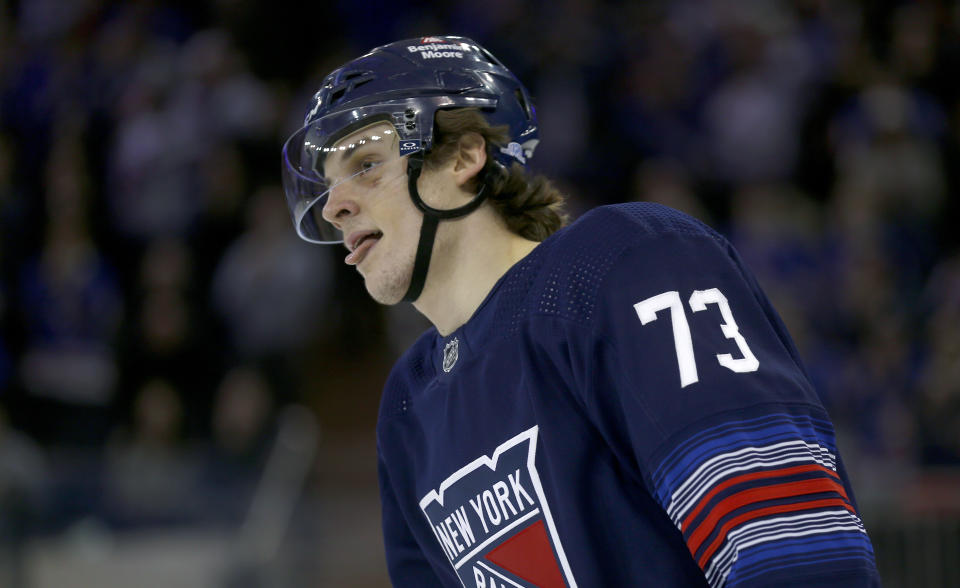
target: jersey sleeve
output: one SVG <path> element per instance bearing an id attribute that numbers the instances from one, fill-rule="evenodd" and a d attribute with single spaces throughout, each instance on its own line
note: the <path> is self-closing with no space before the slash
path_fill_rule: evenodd
<path id="1" fill-rule="evenodd" d="M 393 586 L 431 586 L 440 585 L 440 581 L 437 577 L 411 532 L 393 491 L 387 470 L 382 460 L 378 460 L 378 471 L 382 516 L 382 526 L 389 577 Z"/>
<path id="2" fill-rule="evenodd" d="M 705 227 L 692 224 L 686 229 L 630 235 L 631 245 L 617 255 L 596 286 L 589 333 L 571 333 L 583 406 L 615 453 L 635 471 L 681 534 L 687 549 L 711 586 L 828 585 L 879 586 L 872 550 L 838 454 L 833 428 L 808 380 L 785 328 L 730 244 Z"/>

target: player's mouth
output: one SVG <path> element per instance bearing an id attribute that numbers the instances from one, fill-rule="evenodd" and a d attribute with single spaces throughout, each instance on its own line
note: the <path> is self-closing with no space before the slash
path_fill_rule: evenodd
<path id="1" fill-rule="evenodd" d="M 344 259 L 345 263 L 349 265 L 359 265 L 369 252 L 377 243 L 384 234 L 380 231 L 367 231 L 360 233 L 356 233 L 350 236 L 348 246 L 351 251 Z"/>

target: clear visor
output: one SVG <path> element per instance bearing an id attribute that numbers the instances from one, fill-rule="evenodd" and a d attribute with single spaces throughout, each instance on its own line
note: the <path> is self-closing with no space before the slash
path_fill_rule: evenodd
<path id="1" fill-rule="evenodd" d="M 379 112 L 367 117 L 358 116 L 358 111 L 350 111 L 353 122 L 339 117 L 322 119 L 304 127 L 288 139 L 283 150 L 283 183 L 287 201 L 298 235 L 308 241 L 321 244 L 341 243 L 343 239 L 340 222 L 343 214 L 357 204 L 386 193 L 392 194 L 406 186 L 406 156 L 420 150 L 422 144 L 417 134 L 399 130 L 393 114 Z"/>

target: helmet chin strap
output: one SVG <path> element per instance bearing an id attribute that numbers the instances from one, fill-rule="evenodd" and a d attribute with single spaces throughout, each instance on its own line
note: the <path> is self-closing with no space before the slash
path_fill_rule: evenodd
<path id="1" fill-rule="evenodd" d="M 427 276 L 437 229 L 440 220 L 446 220 L 465 216 L 478 208 L 486 197 L 485 184 L 481 182 L 481 188 L 472 201 L 458 208 L 447 210 L 436 209 L 429 206 L 420 197 L 417 186 L 417 181 L 421 173 L 423 165 L 423 156 L 422 151 L 408 156 L 408 187 L 411 199 L 417 208 L 423 212 L 423 221 L 421 227 L 419 241 L 409 287 L 403 298 L 404 301 L 413 302 L 417 300 L 422 292 Z"/>

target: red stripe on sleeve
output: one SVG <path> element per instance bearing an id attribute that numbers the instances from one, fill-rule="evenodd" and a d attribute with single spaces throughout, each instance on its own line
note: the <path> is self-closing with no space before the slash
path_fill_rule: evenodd
<path id="1" fill-rule="evenodd" d="M 751 519 L 762 517 L 770 514 L 774 514 L 833 506 L 842 506 L 856 515 L 854 508 L 843 499 L 823 499 L 819 500 L 766 507 L 745 513 L 728 521 L 721 529 L 719 534 L 706 550 L 698 561 L 698 565 L 703 569 L 710 558 L 722 544 L 728 531 L 738 525 Z"/>
<path id="2" fill-rule="evenodd" d="M 838 481 L 839 479 L 834 471 L 818 464 L 807 464 L 799 466 L 755 472 L 740 475 L 729 479 L 715 487 L 707 494 L 698 501 L 697 505 L 683 521 L 680 530 L 686 529 L 713 497 L 725 489 L 738 484 L 755 480 L 783 476 L 787 476 L 814 471 L 822 471 Z"/>
<path id="3" fill-rule="evenodd" d="M 846 494 L 842 486 L 831 478 L 817 478 L 815 479 L 784 483 L 748 489 L 732 495 L 719 502 L 691 535 L 687 541 L 691 554 L 695 554 L 703 542 L 710 534 L 720 520 L 731 512 L 746 505 L 768 500 L 828 492 L 839 494 L 847 499 Z M 758 510 L 745 513 L 750 519 L 760 515 Z"/>

